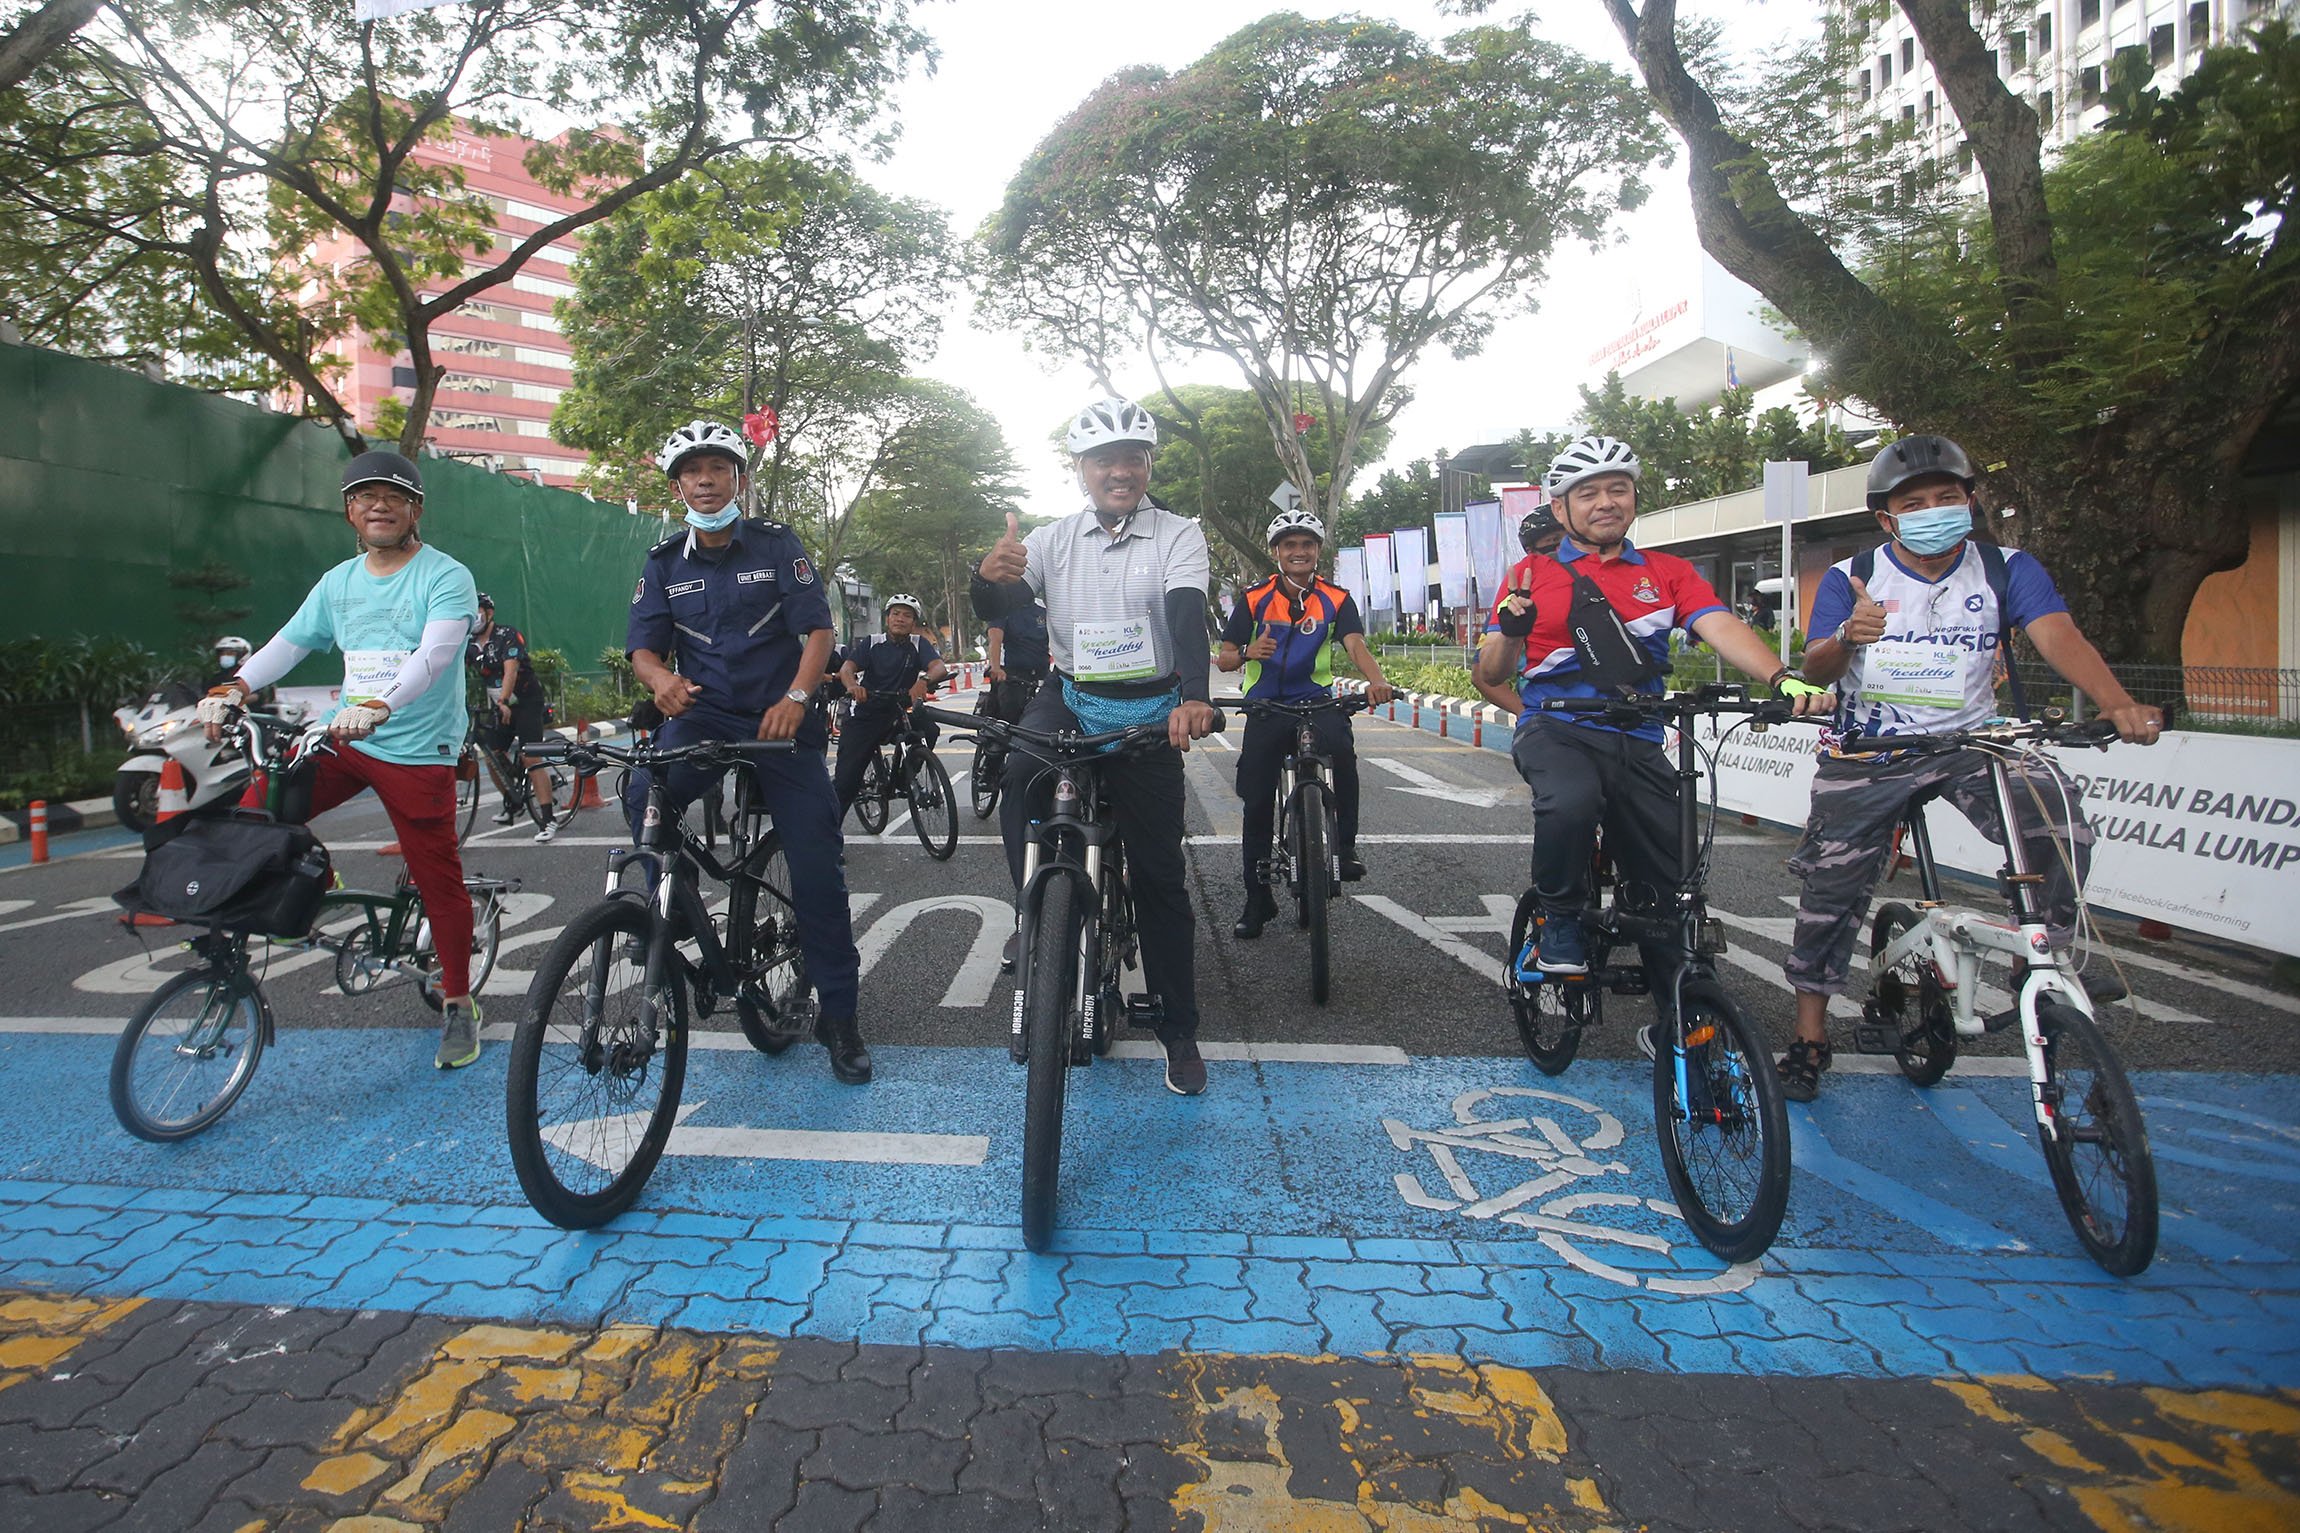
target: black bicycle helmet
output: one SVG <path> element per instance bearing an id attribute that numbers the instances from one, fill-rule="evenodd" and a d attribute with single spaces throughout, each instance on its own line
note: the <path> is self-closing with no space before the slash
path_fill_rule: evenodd
<path id="1" fill-rule="evenodd" d="M 1562 528 L 1556 517 L 1553 505 L 1545 502 L 1522 518 L 1518 531 L 1523 551 L 1530 553 L 1534 551 L 1535 544 L 1551 533 L 1562 533 Z"/>
<path id="2" fill-rule="evenodd" d="M 476 604 L 480 609 L 493 609 L 495 604 L 490 594 L 482 591 L 477 593 Z"/>
<path id="3" fill-rule="evenodd" d="M 1969 457 L 1957 443 L 1942 436 L 1915 435 L 1895 440 L 1880 451 L 1870 465 L 1866 488 L 1867 506 L 1873 511 L 1886 510 L 1890 496 L 1902 486 L 1918 478 L 1944 474 L 1958 478 L 1969 492 L 1975 487 L 1976 475 Z"/>
<path id="4" fill-rule="evenodd" d="M 348 464 L 343 476 L 342 490 L 346 495 L 368 484 L 388 484 L 404 491 L 419 500 L 424 496 L 420 472 L 410 460 L 395 451 L 375 450 L 358 455 Z"/>

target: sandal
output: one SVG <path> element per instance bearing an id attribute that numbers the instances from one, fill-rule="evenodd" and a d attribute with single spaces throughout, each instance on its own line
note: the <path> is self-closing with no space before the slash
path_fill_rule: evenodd
<path id="1" fill-rule="evenodd" d="M 1793 1039 L 1784 1055 L 1777 1063 L 1777 1071 L 1787 1100 L 1803 1103 L 1810 1102 L 1817 1096 L 1819 1074 L 1831 1067 L 1834 1051 L 1826 1041 L 1815 1043 L 1802 1039 Z"/>

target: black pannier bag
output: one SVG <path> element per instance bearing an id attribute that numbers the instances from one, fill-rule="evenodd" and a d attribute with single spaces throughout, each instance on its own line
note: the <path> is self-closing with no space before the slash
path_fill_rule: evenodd
<path id="1" fill-rule="evenodd" d="M 136 882 L 112 896 L 127 911 L 158 915 L 186 923 L 283 938 L 303 937 L 310 932 L 323 896 L 333 881 L 329 852 L 306 825 L 281 823 L 245 811 L 222 817 L 186 816 L 181 829 L 150 847 Z"/>

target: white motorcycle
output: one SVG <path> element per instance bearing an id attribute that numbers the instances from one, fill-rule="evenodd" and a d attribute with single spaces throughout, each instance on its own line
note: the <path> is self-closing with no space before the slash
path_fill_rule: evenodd
<path id="1" fill-rule="evenodd" d="M 175 759 L 184 775 L 188 809 L 196 809 L 220 799 L 239 796 L 252 775 L 244 754 L 228 739 L 211 745 L 195 718 L 197 697 L 181 702 L 188 689 L 173 686 L 151 694 L 142 705 L 123 706 L 113 712 L 132 753 L 117 771 L 112 803 L 121 826 L 141 833 L 157 821 L 160 778 L 169 759 Z M 282 700 L 275 711 L 299 725 L 310 711 L 304 704 Z"/>

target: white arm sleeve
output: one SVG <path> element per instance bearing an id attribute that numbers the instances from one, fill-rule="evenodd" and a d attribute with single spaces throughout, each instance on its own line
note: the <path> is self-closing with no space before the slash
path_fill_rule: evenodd
<path id="1" fill-rule="evenodd" d="M 419 645 L 378 700 L 395 713 L 424 693 L 444 675 L 459 673 L 459 664 L 470 629 L 467 620 L 455 618 L 426 623 Z"/>
<path id="2" fill-rule="evenodd" d="M 283 636 L 275 634 L 268 643 L 245 661 L 234 674 L 246 686 L 251 694 L 274 684 L 312 652 L 286 640 Z"/>

